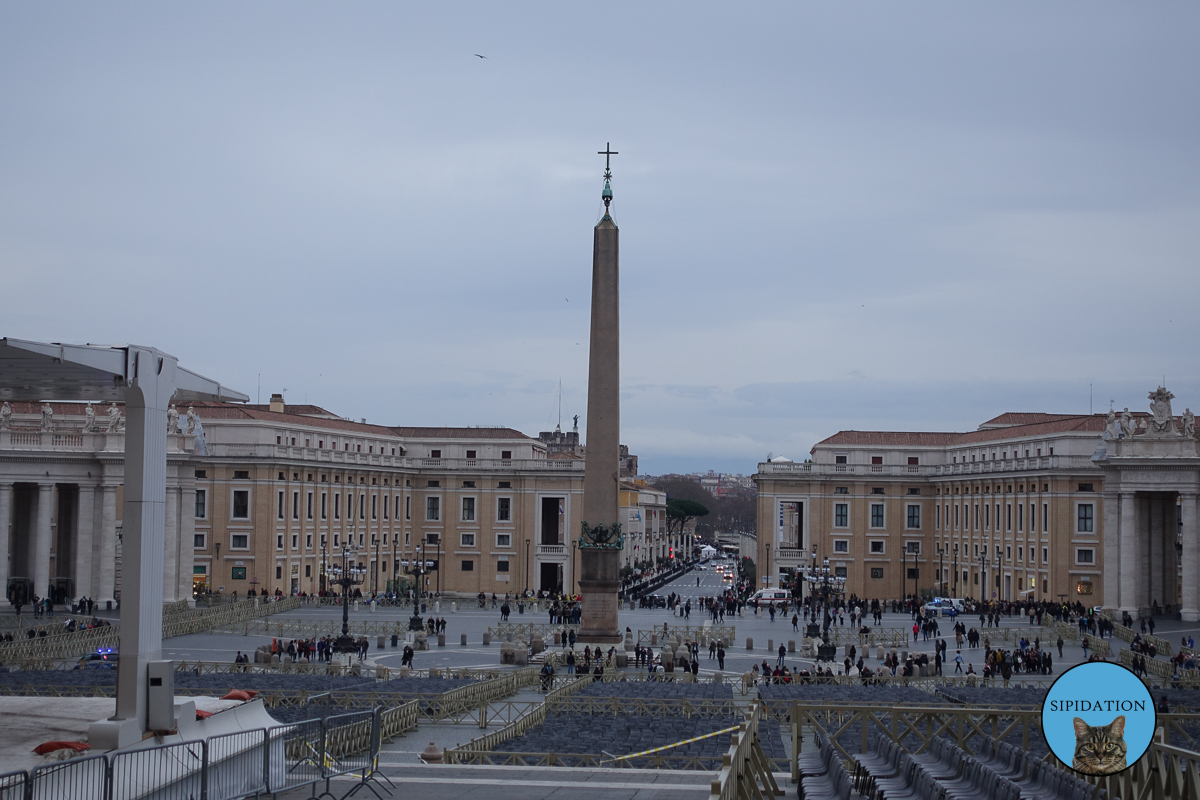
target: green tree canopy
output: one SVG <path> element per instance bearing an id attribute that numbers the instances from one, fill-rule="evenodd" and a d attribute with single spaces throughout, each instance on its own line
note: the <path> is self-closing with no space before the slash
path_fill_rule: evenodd
<path id="1" fill-rule="evenodd" d="M 707 507 L 700 503 L 693 500 L 672 498 L 667 500 L 666 507 L 668 530 L 675 530 L 681 532 L 691 520 L 708 515 L 709 511 Z"/>

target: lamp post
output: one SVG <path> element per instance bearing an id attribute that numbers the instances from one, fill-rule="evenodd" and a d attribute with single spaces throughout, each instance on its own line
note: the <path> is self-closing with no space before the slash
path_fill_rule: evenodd
<path id="1" fill-rule="evenodd" d="M 814 549 L 813 565 L 809 570 L 806 578 L 810 585 L 810 599 L 815 608 L 818 596 L 824 609 L 822 637 L 822 644 L 818 646 L 818 660 L 833 660 L 836 655 L 836 645 L 829 643 L 828 630 L 832 621 L 832 616 L 828 610 L 831 604 L 844 593 L 846 578 L 836 575 L 829 565 L 829 558 L 824 558 L 821 567 L 816 566 Z M 816 632 L 817 623 L 815 621 L 808 626 L 807 632 L 811 638 Z"/>
<path id="2" fill-rule="evenodd" d="M 335 651 L 341 654 L 346 654 L 356 652 L 358 648 L 357 644 L 349 634 L 348 613 L 350 595 L 348 590 L 353 586 L 360 586 L 366 579 L 366 569 L 350 562 L 351 553 L 349 548 L 343 548 L 341 565 L 334 564 L 329 570 L 330 576 L 329 584 L 342 587 L 342 605 L 343 609 L 342 632 L 334 644 Z"/>
<path id="3" fill-rule="evenodd" d="M 958 597 L 957 582 L 959 578 L 959 571 L 957 565 L 958 552 L 959 546 L 956 541 L 953 546 L 954 581 L 953 586 L 954 592 L 954 596 Z"/>
<path id="4" fill-rule="evenodd" d="M 944 559 L 945 549 L 940 541 L 937 546 L 937 552 L 939 556 L 939 586 L 944 589 L 947 588 L 947 584 L 946 577 L 944 573 Z"/>
<path id="5" fill-rule="evenodd" d="M 987 601 L 987 558 L 982 550 L 978 558 L 980 567 L 980 601 L 986 603 Z"/>
<path id="6" fill-rule="evenodd" d="M 525 579 L 524 584 L 524 594 L 527 595 L 529 587 L 529 557 L 530 539 L 527 537 L 525 541 L 526 545 L 526 552 L 524 576 Z"/>
<path id="7" fill-rule="evenodd" d="M 373 537 L 375 540 L 375 559 L 372 568 L 372 595 L 373 597 L 379 593 L 379 581 L 378 581 L 380 557 L 380 537 L 377 531 Z"/>
<path id="8" fill-rule="evenodd" d="M 997 600 L 1001 600 L 1001 586 L 1002 554 L 1000 546 L 996 546 L 996 556 L 997 586 L 996 590 Z"/>

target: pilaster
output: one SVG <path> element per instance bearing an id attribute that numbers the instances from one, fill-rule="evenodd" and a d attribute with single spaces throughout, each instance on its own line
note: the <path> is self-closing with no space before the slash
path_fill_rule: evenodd
<path id="1" fill-rule="evenodd" d="M 87 484 L 79 486 L 75 524 L 75 539 L 73 572 L 76 599 L 86 596 L 91 596 L 93 592 L 92 585 L 93 572 L 92 568 L 93 554 L 94 515 L 95 487 Z"/>
<path id="2" fill-rule="evenodd" d="M 30 561 L 28 574 L 32 577 L 33 583 L 32 592 L 39 597 L 48 597 L 50 578 L 49 562 L 51 549 L 55 483 L 38 483 L 38 491 L 36 524 L 33 545 L 30 549 Z"/>
<path id="3" fill-rule="evenodd" d="M 1200 525 L 1198 525 L 1198 499 L 1200 495 L 1185 493 L 1181 495 L 1182 533 L 1182 606 L 1181 615 L 1183 621 L 1192 622 L 1200 621 Z"/>
<path id="4" fill-rule="evenodd" d="M 10 572 L 12 499 L 12 483 L 0 483 L 0 591 L 3 595 L 0 599 L 0 603 L 7 603 L 7 583 Z"/>

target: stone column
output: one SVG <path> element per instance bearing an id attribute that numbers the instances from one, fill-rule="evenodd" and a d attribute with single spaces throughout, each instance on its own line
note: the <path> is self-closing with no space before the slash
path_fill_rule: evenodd
<path id="1" fill-rule="evenodd" d="M 1140 556 L 1137 544 L 1137 507 L 1136 494 L 1132 492 L 1120 492 L 1120 525 L 1119 536 L 1120 558 L 1120 593 L 1119 610 L 1128 612 L 1136 618 L 1139 608 L 1139 600 L 1137 596 L 1138 574 L 1140 567 Z M 1074 563 L 1073 552 L 1067 563 Z"/>
<path id="2" fill-rule="evenodd" d="M 32 592 L 40 597 L 46 598 L 50 582 L 50 573 L 49 564 L 52 535 L 51 527 L 54 508 L 55 483 L 38 483 L 38 491 L 36 525 L 30 555 L 29 574 L 33 581 Z"/>
<path id="3" fill-rule="evenodd" d="M 74 578 L 76 599 L 85 596 L 92 596 L 92 581 L 94 510 L 95 486 L 79 485 L 78 494 L 75 533 L 74 563 L 72 573 Z"/>
<path id="4" fill-rule="evenodd" d="M 1200 621 L 1200 527 L 1197 523 L 1198 494 L 1181 494 L 1182 506 L 1181 510 L 1183 526 L 1182 535 L 1182 620 L 1189 622 Z"/>
<path id="5" fill-rule="evenodd" d="M 167 488 L 165 494 L 165 514 L 163 576 L 163 603 L 170 603 L 177 600 L 176 591 L 178 586 L 179 542 L 179 487 L 173 486 Z"/>
<path id="6" fill-rule="evenodd" d="M 1120 605 L 1119 601 L 1120 593 L 1119 583 L 1121 574 L 1120 563 L 1120 530 L 1119 497 L 1118 492 L 1104 492 L 1103 543 L 1102 555 L 1103 559 L 1103 604 L 1105 609 L 1117 609 Z"/>
<path id="7" fill-rule="evenodd" d="M 101 506 L 99 535 L 94 543 L 95 560 L 93 564 L 93 590 L 96 594 L 96 604 L 102 608 L 104 603 L 115 600 L 116 523 L 116 486 L 106 485 L 101 487 Z"/>
<path id="8" fill-rule="evenodd" d="M 1149 522 L 1147 542 L 1149 565 L 1147 576 L 1147 591 L 1143 598 L 1148 607 L 1156 600 L 1161 605 L 1165 603 L 1163 582 L 1164 562 L 1164 535 L 1165 519 L 1162 494 L 1156 493 L 1149 497 Z"/>
<path id="9" fill-rule="evenodd" d="M 12 483 L 0 483 L 0 604 L 7 604 L 7 583 L 9 576 L 9 562 L 11 550 L 10 539 L 12 508 Z"/>

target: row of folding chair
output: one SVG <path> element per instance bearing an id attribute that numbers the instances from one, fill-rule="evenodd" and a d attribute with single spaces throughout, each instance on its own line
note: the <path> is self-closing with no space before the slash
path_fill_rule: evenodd
<path id="1" fill-rule="evenodd" d="M 935 738 L 927 752 L 916 756 L 905 753 L 903 749 L 884 737 L 878 737 L 875 753 L 857 755 L 853 787 L 870 800 L 983 800 L 1020 800 L 1021 792 L 1016 784 L 993 771 L 946 740 Z"/>
<path id="2" fill-rule="evenodd" d="M 834 798 L 838 800 L 863 800 L 862 796 L 852 788 L 852 776 L 845 768 L 839 756 L 826 737 L 821 737 L 820 745 L 817 753 L 800 756 L 800 780 L 798 792 L 800 800 Z"/>

